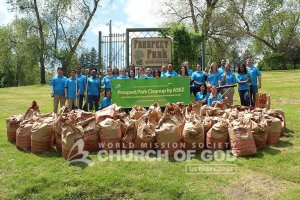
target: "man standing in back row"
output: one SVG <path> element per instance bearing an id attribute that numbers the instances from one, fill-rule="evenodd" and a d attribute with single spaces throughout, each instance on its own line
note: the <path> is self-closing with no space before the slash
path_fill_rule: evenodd
<path id="1" fill-rule="evenodd" d="M 261 88 L 262 84 L 262 82 L 261 73 L 258 68 L 253 65 L 253 60 L 252 58 L 248 58 L 246 62 L 247 66 L 247 70 L 250 75 L 251 82 L 250 85 L 250 105 L 254 107 L 255 105 L 256 97 L 257 92 L 258 94 L 258 88 Z M 257 78 L 259 82 L 257 86 Z"/>
<path id="2" fill-rule="evenodd" d="M 65 83 L 67 79 L 64 75 L 63 77 L 63 69 L 60 67 L 57 68 L 57 73 L 58 75 L 52 78 L 50 82 L 51 90 L 51 95 L 53 98 L 53 112 L 56 113 L 57 113 L 58 104 L 60 101 L 60 107 L 64 106 L 65 104 Z"/>
<path id="3" fill-rule="evenodd" d="M 78 88 L 80 91 L 79 98 L 79 102 L 76 102 L 79 109 L 82 109 L 84 95 L 85 89 L 85 78 L 81 73 L 81 68 L 79 65 L 76 69 L 76 76 L 78 80 Z"/>

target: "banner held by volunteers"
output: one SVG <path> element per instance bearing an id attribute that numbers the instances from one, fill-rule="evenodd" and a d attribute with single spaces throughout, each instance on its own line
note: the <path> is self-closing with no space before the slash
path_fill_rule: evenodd
<path id="1" fill-rule="evenodd" d="M 135 105 L 138 105 L 144 107 L 148 107 L 152 104 L 156 102 L 160 104 L 160 105 L 164 105 L 170 102 L 172 103 L 183 102 L 186 104 L 190 103 L 190 88 L 189 84 L 190 82 L 189 77 L 171 77 L 169 78 L 163 78 L 155 79 L 157 78 L 145 79 L 128 79 L 124 80 L 120 79 L 112 80 L 112 102 L 116 104 L 125 108 L 129 108 Z"/>
<path id="2" fill-rule="evenodd" d="M 151 38 L 133 38 L 131 42 L 131 63 L 135 65 L 136 66 L 160 66 L 165 65 L 171 62 L 171 39 L 169 38 L 149 37 Z"/>

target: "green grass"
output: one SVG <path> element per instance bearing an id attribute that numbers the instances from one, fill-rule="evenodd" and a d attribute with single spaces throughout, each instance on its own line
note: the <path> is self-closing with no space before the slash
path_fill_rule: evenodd
<path id="1" fill-rule="evenodd" d="M 220 162 L 214 161 L 209 164 L 233 164 L 237 166 L 237 171 L 233 174 L 187 174 L 184 167 L 188 164 L 208 164 L 198 158 L 189 161 L 177 162 L 167 161 L 157 162 L 117 162 L 99 162 L 95 153 L 89 156 L 96 163 L 91 167 L 81 164 L 69 164 L 56 152 L 41 155 L 37 155 L 19 150 L 12 144 L 7 141 L 6 134 L 5 119 L 12 115 L 24 112 L 34 99 L 39 103 L 42 112 L 46 113 L 52 111 L 52 105 L 49 86 L 31 86 L 0 89 L 0 199 L 267 199 L 297 199 L 300 195 L 300 103 L 300 70 L 294 71 L 263 72 L 263 87 L 260 91 L 271 93 L 272 108 L 280 108 L 284 110 L 286 115 L 288 136 L 281 139 L 281 143 L 258 152 L 256 156 L 244 158 L 239 158 L 235 161 Z M 237 90 L 235 96 L 235 103 L 239 103 Z"/>

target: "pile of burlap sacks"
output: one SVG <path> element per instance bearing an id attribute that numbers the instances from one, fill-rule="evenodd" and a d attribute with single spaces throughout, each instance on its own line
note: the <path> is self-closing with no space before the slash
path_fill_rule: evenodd
<path id="1" fill-rule="evenodd" d="M 6 122 L 7 126 L 7 136 L 9 141 L 16 142 L 16 146 L 21 149 L 30 150 L 35 153 L 49 152 L 55 147 L 57 151 L 62 153 L 62 156 L 66 159 L 75 158 L 78 153 L 80 146 L 75 143 L 80 140 L 83 141 L 83 147 L 84 151 L 113 150 L 123 149 L 128 150 L 160 150 L 164 153 L 168 150 L 168 155 L 172 156 L 176 150 L 195 150 L 198 152 L 204 149 L 217 150 L 231 150 L 232 154 L 238 156 L 246 156 L 256 154 L 257 150 L 265 148 L 268 145 L 273 145 L 279 143 L 280 137 L 284 135 L 285 125 L 285 120 L 284 113 L 280 110 L 263 109 L 257 108 L 250 111 L 249 107 L 237 106 L 230 107 L 226 101 L 216 103 L 214 107 L 209 107 L 198 102 L 193 102 L 186 106 L 181 103 L 174 104 L 170 103 L 166 105 L 163 112 L 158 104 L 151 105 L 148 110 L 138 106 L 134 106 L 128 114 L 120 107 L 115 104 L 95 113 L 87 112 L 80 110 L 74 110 L 70 111 L 67 107 L 63 107 L 58 114 L 51 113 L 45 114 L 41 114 L 38 106 L 35 101 L 24 115 L 18 115 L 8 118 Z"/>

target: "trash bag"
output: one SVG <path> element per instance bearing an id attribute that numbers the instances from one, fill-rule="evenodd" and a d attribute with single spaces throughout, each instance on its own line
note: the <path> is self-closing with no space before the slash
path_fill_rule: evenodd
<path id="1" fill-rule="evenodd" d="M 40 112 L 39 106 L 38 106 L 36 101 L 34 101 L 33 100 L 32 105 L 31 107 L 27 109 L 26 113 L 24 115 L 24 120 L 29 120 L 33 118 L 34 117 L 39 117 L 37 116 L 41 113 Z"/>
<path id="2" fill-rule="evenodd" d="M 206 145 L 208 149 L 213 150 L 226 150 L 228 147 L 229 149 L 229 144 L 228 140 L 229 138 L 228 127 L 228 123 L 223 120 L 221 120 L 212 126 L 211 129 L 207 132 L 206 141 Z"/>
<path id="3" fill-rule="evenodd" d="M 281 123 L 280 119 L 273 117 L 270 116 L 267 118 L 268 130 L 267 144 L 271 145 L 278 144 L 280 139 L 280 135 L 282 131 Z"/>
<path id="4" fill-rule="evenodd" d="M 158 149 L 162 151 L 164 154 L 167 150 L 168 151 L 168 155 L 173 156 L 176 151 L 180 149 L 181 149 L 181 134 L 180 125 L 178 121 L 174 115 L 173 116 L 167 113 L 164 113 L 163 117 L 162 117 L 157 126 L 155 129 L 156 139 L 158 145 Z"/>
<path id="5" fill-rule="evenodd" d="M 131 120 L 127 122 L 130 124 L 128 124 L 124 135 L 123 136 L 121 141 L 122 145 L 122 149 L 129 150 L 131 150 L 136 149 L 135 138 L 136 140 L 137 130 L 137 121 L 132 119 Z"/>
<path id="6" fill-rule="evenodd" d="M 148 110 L 147 114 L 149 117 L 149 119 L 150 123 L 154 124 L 156 126 L 159 121 L 160 120 L 162 116 L 162 112 L 160 107 L 159 104 L 155 103 L 151 105 Z"/>
<path id="7" fill-rule="evenodd" d="M 130 112 L 130 118 L 133 119 L 137 120 L 147 112 L 147 110 L 142 107 L 138 106 L 134 105 L 136 106 L 133 106 L 131 111 Z"/>
<path id="8" fill-rule="evenodd" d="M 145 150 L 147 150 L 154 149 L 155 145 L 155 125 L 150 122 L 149 117 L 150 116 L 146 115 L 142 117 L 137 121 L 137 134 L 134 142 L 135 142 L 136 149 Z"/>
<path id="9" fill-rule="evenodd" d="M 31 129 L 33 125 L 33 121 L 29 120 L 26 120 L 21 122 L 19 128 L 17 129 L 16 136 L 16 146 L 21 149 L 26 150 L 30 150 L 31 146 Z"/>
<path id="10" fill-rule="evenodd" d="M 100 129 L 99 128 L 100 144 L 100 148 L 104 149 L 105 150 L 115 150 L 120 149 L 121 145 L 121 140 L 122 136 L 121 129 L 121 122 L 118 118 L 117 120 L 109 118 L 106 118 L 106 119 L 99 123 Z"/>
<path id="11" fill-rule="evenodd" d="M 6 119 L 7 136 L 8 141 L 11 142 L 15 142 L 16 140 L 16 132 L 19 127 L 21 122 L 23 119 L 23 115 L 15 115 Z"/>
<path id="12" fill-rule="evenodd" d="M 256 148 L 255 144 L 254 139 L 251 132 L 248 127 L 239 120 L 235 120 L 230 124 L 228 129 L 229 133 L 231 147 L 231 151 L 233 155 L 238 156 L 247 156 L 256 154 Z"/>
<path id="13" fill-rule="evenodd" d="M 194 116 L 190 116 L 185 123 L 182 136 L 182 141 L 183 145 L 182 145 L 184 150 L 194 150 L 199 151 L 204 149 L 205 145 L 205 136 L 203 124 L 201 123 L 201 119 L 195 114 Z"/>
<path id="14" fill-rule="evenodd" d="M 78 125 L 82 126 L 83 130 L 84 130 L 83 134 L 84 138 L 84 150 L 92 152 L 92 151 L 96 151 L 100 150 L 99 144 L 99 133 L 98 135 L 99 127 L 96 123 L 96 119 L 95 117 L 91 117 L 87 119 L 78 123 Z"/>

